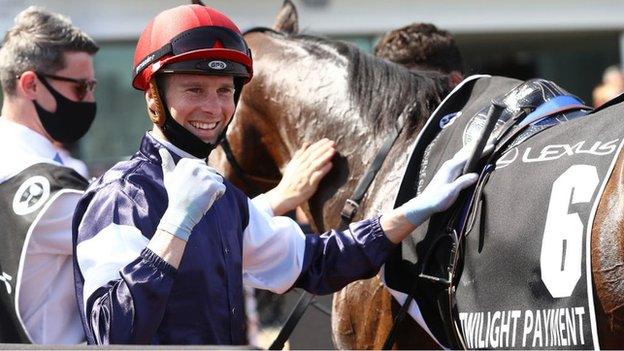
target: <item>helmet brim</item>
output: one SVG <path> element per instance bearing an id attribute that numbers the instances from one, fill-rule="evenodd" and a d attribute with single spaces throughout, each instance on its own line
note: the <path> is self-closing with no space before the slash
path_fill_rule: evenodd
<path id="1" fill-rule="evenodd" d="M 247 69 L 244 65 L 229 60 L 221 59 L 202 58 L 193 60 L 174 62 L 164 66 L 157 72 L 170 74 L 174 73 L 189 74 L 219 75 L 220 76 L 231 76 L 248 78 L 249 76 Z"/>

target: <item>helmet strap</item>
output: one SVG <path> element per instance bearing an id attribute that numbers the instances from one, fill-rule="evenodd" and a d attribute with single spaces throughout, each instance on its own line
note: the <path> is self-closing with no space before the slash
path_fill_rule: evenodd
<path id="1" fill-rule="evenodd" d="M 189 153 L 194 156 L 200 158 L 207 158 L 216 145 L 210 143 L 206 143 L 183 127 L 173 119 L 167 110 L 165 120 L 163 125 L 159 127 L 167 139 L 178 148 Z"/>

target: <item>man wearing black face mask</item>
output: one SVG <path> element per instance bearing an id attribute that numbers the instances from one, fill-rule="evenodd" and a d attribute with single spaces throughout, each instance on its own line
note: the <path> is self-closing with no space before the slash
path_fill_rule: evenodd
<path id="1" fill-rule="evenodd" d="M 0 205 L 0 234 L 2 241 L 0 248 L 0 342 L 29 342 L 51 344 L 69 344 L 83 342 L 85 338 L 76 304 L 73 286 L 71 220 L 76 205 L 88 182 L 64 163 L 53 142 L 74 143 L 87 132 L 95 116 L 93 55 L 99 50 L 96 43 L 64 17 L 31 6 L 16 17 L 15 24 L 5 35 L 0 52 L 0 79 L 4 100 L 0 120 Z"/>

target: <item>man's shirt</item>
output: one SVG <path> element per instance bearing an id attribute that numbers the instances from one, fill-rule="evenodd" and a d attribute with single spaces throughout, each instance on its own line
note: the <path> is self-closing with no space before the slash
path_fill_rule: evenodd
<path id="1" fill-rule="evenodd" d="M 13 254 L 0 257 L 4 285 L 0 281 L 0 289 L 6 289 L 20 324 L 31 342 L 45 344 L 74 344 L 83 342 L 85 338 L 78 312 L 73 284 L 71 223 L 75 206 L 82 194 L 86 181 L 72 178 L 71 185 L 61 178 L 72 177 L 72 171 L 64 167 L 58 154 L 49 140 L 25 126 L 0 118 L 0 188 L 4 197 L 2 201 L 9 204 L 0 218 L 2 241 L 24 242 L 12 248 Z M 24 199 L 29 190 L 28 186 L 33 189 L 48 186 L 48 192 L 30 194 L 31 200 Z M 9 256 L 15 256 L 17 267 L 13 275 L 5 271 L 13 264 Z M 18 227 L 23 229 L 23 233 L 8 232 Z M 17 222 L 26 223 L 25 227 L 16 226 Z M 21 199 L 31 201 L 21 203 Z"/>

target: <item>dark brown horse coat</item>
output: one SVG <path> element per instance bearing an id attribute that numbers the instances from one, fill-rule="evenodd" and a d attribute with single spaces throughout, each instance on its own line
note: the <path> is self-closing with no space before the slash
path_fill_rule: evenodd
<path id="1" fill-rule="evenodd" d="M 334 166 L 307 207 L 313 225 L 318 231 L 338 226 L 343 203 L 350 196 L 357 182 L 374 157 L 389 130 L 394 127 L 397 119 L 405 119 L 406 125 L 387 158 L 373 183 L 367 194 L 387 194 L 387 196 L 365 196 L 358 218 L 364 218 L 377 215 L 382 209 L 391 207 L 409 154 L 407 148 L 446 88 L 437 74 L 414 75 L 400 66 L 388 63 L 364 54 L 348 44 L 332 45 L 315 37 L 290 38 L 280 34 L 264 32 L 246 34 L 246 39 L 254 51 L 255 78 L 245 87 L 236 114 L 228 132 L 228 139 L 241 166 L 260 189 L 265 190 L 275 185 L 274 181 L 280 178 L 280 170 L 304 141 L 312 142 L 326 137 L 337 141 L 339 156 L 333 160 Z M 335 296 L 333 318 L 334 340 L 338 348 L 379 348 L 388 330 L 392 317 L 390 313 L 381 313 L 394 304 L 376 277 L 369 281 L 355 283 Z M 418 338 L 400 339 L 409 348 L 422 347 L 427 337 L 411 320 L 403 326 L 409 334 L 422 333 Z M 223 155 L 214 154 L 213 163 L 223 169 L 226 176 L 245 189 L 245 185 L 237 179 Z M 357 296 L 368 296 L 372 297 L 354 305 L 343 303 Z M 383 306 L 387 305 L 371 313 L 369 306 Z M 432 342 L 424 347 L 435 347 Z"/>
<path id="2" fill-rule="evenodd" d="M 300 144 L 325 137 L 336 140 L 340 156 L 335 159 L 333 169 L 320 186 L 318 192 L 310 201 L 307 209 L 314 226 L 319 230 L 338 226 L 339 212 L 388 132 L 399 118 L 406 119 L 406 126 L 395 143 L 363 202 L 357 218 L 372 216 L 392 206 L 409 153 L 407 149 L 419 129 L 445 92 L 444 84 L 433 75 L 415 75 L 395 65 L 373 59 L 347 45 L 310 37 L 296 37 L 264 31 L 247 34 L 246 39 L 253 51 L 255 77 L 245 88 L 235 117 L 227 135 L 237 159 L 252 181 L 262 190 L 271 188 L 280 177 L 280 171 Z M 591 239 L 591 259 L 600 345 L 604 348 L 621 348 L 624 342 L 624 213 L 622 204 L 624 200 L 624 156 L 620 155 L 598 207 Z M 398 309 L 378 278 L 353 283 L 334 295 L 333 327 L 335 344 L 338 348 L 359 349 L 380 348 L 390 328 L 393 314 Z M 395 348 L 435 348 L 436 344 L 409 318 L 401 327 Z M 213 163 L 220 166 L 228 177 L 244 188 L 243 184 L 237 180 L 225 158 L 217 153 L 213 157 Z"/>

